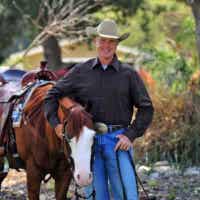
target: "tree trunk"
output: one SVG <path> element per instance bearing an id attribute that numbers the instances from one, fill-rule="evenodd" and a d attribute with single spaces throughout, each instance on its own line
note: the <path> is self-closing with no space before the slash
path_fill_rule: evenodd
<path id="1" fill-rule="evenodd" d="M 54 36 L 51 36 L 42 44 L 44 52 L 44 57 L 47 62 L 47 65 L 48 69 L 56 70 L 61 68 L 63 65 L 61 55 L 61 50 L 59 44 L 57 40 Z"/>
<path id="2" fill-rule="evenodd" d="M 188 2 L 191 6 L 193 14 L 195 19 L 196 29 L 196 41 L 197 39 L 196 45 L 197 43 L 198 56 L 199 62 L 200 60 L 200 1 L 198 0 L 189 0 Z"/>

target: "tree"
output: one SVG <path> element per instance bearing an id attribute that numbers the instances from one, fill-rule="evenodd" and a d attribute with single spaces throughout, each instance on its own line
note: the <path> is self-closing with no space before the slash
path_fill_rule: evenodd
<path id="1" fill-rule="evenodd" d="M 94 25 L 94 18 L 91 17 L 91 14 L 95 12 L 99 9 L 104 5 L 110 6 L 112 10 L 121 10 L 124 16 L 135 12 L 137 8 L 142 1 L 136 0 L 123 0 L 125 1 L 117 0 L 118 1 L 110 0 L 103 1 L 99 0 L 33 0 L 29 2 L 26 0 L 3 0 L 0 4 L 0 17 L 1 21 L 0 24 L 5 23 L 5 25 L 9 24 L 9 29 L 13 30 L 7 35 L 4 28 L 0 34 L 0 38 L 3 38 L 6 33 L 8 39 L 7 43 L 2 42 L 5 46 L 0 46 L 0 50 L 2 50 L 7 46 L 13 43 L 13 39 L 28 38 L 29 42 L 29 45 L 26 52 L 34 46 L 38 45 L 42 45 L 44 50 L 44 56 L 48 62 L 49 66 L 52 68 L 58 68 L 63 66 L 60 53 L 61 51 L 58 42 L 59 39 L 67 37 L 67 38 L 76 37 L 74 38 L 80 37 L 84 35 L 84 30 L 87 25 Z M 1 54 L 3 59 L 7 54 Z M 14 23 L 10 23 L 10 17 Z M 2 11 L 1 6 L 3 9 Z"/>
<path id="2" fill-rule="evenodd" d="M 40 5 L 40 7 L 37 18 L 37 23 L 33 23 L 42 28 L 41 31 L 37 36 L 30 46 L 30 47 L 37 44 L 42 44 L 44 51 L 44 56 L 48 62 L 51 69 L 53 66 L 57 68 L 67 64 L 62 64 L 61 57 L 61 51 L 58 44 L 58 38 L 67 37 L 73 37 L 77 38 L 85 34 L 85 27 L 88 25 L 94 24 L 90 14 L 96 11 L 104 5 L 112 5 L 112 9 L 122 9 L 124 15 L 130 15 L 131 11 L 136 10 L 142 1 L 135 0 L 117 1 L 113 1 L 109 0 L 105 1 L 89 0 L 57 0 L 44 0 Z"/>
<path id="3" fill-rule="evenodd" d="M 10 52 L 8 48 L 7 47 L 11 45 L 14 41 L 14 38 L 17 37 L 18 34 L 21 30 L 22 24 L 20 20 L 20 16 L 17 12 L 13 12 L 10 5 L 9 6 L 9 2 L 5 0 L 1 1 L 3 2 L 0 2 L 0 28 L 1 26 L 0 39 L 1 43 L 0 44 L 0 64 L 4 59 Z"/>
<path id="4" fill-rule="evenodd" d="M 62 67 L 65 65 L 61 59 L 61 51 L 58 43 L 58 39 L 65 37 L 79 37 L 83 35 L 85 30 L 82 28 L 92 23 L 92 21 L 89 14 L 93 12 L 99 8 L 101 4 L 101 1 L 89 0 L 42 0 L 38 5 L 37 14 L 32 16 L 28 12 L 26 16 L 28 16 L 27 21 L 33 25 L 37 30 L 37 35 L 27 49 L 26 52 L 34 46 L 38 45 L 42 45 L 44 50 L 44 56 L 47 61 L 50 68 L 54 69 Z M 17 2 L 15 2 L 15 6 L 23 15 L 24 8 L 18 6 Z"/>
<path id="5" fill-rule="evenodd" d="M 199 60 L 200 58 L 200 1 L 198 0 L 187 0 L 187 2 L 191 7 L 195 21 L 196 27 L 196 41 L 198 53 Z"/>
<path id="6" fill-rule="evenodd" d="M 0 3 L 0 24 L 2 29 L 0 33 L 1 44 L 0 45 L 0 63 L 7 56 L 12 52 L 10 51 L 5 51 L 6 48 L 13 45 L 17 41 L 23 40 L 24 44 L 24 38 L 30 42 L 27 48 L 27 51 L 34 46 L 38 45 L 42 45 L 44 49 L 44 55 L 47 60 L 48 58 L 49 65 L 53 67 L 63 67 L 60 52 L 60 48 L 58 44 L 58 39 L 65 37 L 75 37 L 83 35 L 83 27 L 92 23 L 92 19 L 91 19 L 89 14 L 96 11 L 101 6 L 102 0 L 35 0 L 31 1 L 21 0 L 2 0 Z"/>

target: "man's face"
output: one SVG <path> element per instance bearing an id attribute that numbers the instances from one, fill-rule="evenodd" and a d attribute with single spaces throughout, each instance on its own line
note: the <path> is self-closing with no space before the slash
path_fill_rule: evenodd
<path id="1" fill-rule="evenodd" d="M 97 37 L 95 41 L 96 49 L 97 49 L 97 53 L 99 58 L 104 60 L 108 60 L 112 59 L 114 54 L 115 54 L 117 48 L 118 42 L 118 40 L 114 39 L 99 37 Z"/>

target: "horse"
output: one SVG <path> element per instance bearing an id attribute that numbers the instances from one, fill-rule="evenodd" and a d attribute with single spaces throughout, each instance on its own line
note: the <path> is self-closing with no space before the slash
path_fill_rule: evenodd
<path id="1" fill-rule="evenodd" d="M 76 183 L 80 186 L 84 186 L 90 184 L 92 181 L 91 162 L 92 146 L 95 133 L 91 117 L 82 106 L 71 99 L 66 97 L 59 100 L 58 116 L 64 128 L 63 129 L 64 139 L 62 140 L 57 137 L 54 129 L 47 120 L 44 114 L 44 100 L 48 90 L 52 88 L 54 84 L 51 82 L 35 89 L 26 105 L 25 106 L 23 112 L 21 127 L 14 127 L 14 131 L 16 140 L 17 151 L 20 157 L 24 162 L 26 171 L 28 196 L 30 200 L 39 200 L 39 197 L 41 181 L 44 180 L 46 175 L 50 174 L 55 181 L 55 196 L 56 200 L 65 200 L 67 191 L 72 177 L 74 177 Z M 70 154 L 73 161 L 73 171 L 72 168 L 72 163 L 70 158 Z"/>

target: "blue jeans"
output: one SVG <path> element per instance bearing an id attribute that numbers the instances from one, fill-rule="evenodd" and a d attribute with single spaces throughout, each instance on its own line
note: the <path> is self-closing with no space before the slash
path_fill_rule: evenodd
<path id="1" fill-rule="evenodd" d="M 94 149 L 94 155 L 93 170 L 94 178 L 93 183 L 96 193 L 96 200 L 110 200 L 110 196 L 109 189 L 111 190 L 111 195 L 114 200 L 125 200 L 123 193 L 123 188 L 124 186 L 126 196 L 126 200 L 138 200 L 138 195 L 137 190 L 135 173 L 132 165 L 130 159 L 129 153 L 133 153 L 131 148 L 130 151 L 125 151 L 119 150 L 117 154 L 116 153 L 114 150 L 116 144 L 118 140 L 116 136 L 123 133 L 125 129 L 121 129 L 112 133 L 102 134 L 98 134 L 95 136 Z M 86 194 L 90 194 L 91 190 L 91 186 L 86 189 Z M 119 164 L 119 168 L 117 163 L 117 155 L 118 155 Z M 119 169 L 120 167 L 121 179 L 120 176 Z"/>

